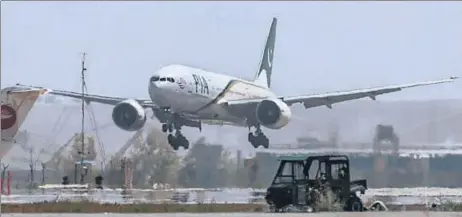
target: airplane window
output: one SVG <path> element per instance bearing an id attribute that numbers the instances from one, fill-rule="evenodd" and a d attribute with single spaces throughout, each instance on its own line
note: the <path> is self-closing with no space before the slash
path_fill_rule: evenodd
<path id="1" fill-rule="evenodd" d="M 170 77 L 167 78 L 167 79 L 169 82 L 174 83 L 174 79 Z"/>
<path id="2" fill-rule="evenodd" d="M 159 76 L 152 76 L 150 80 L 150 82 L 154 82 L 159 80 Z"/>
<path id="3" fill-rule="evenodd" d="M 166 81 L 166 78 L 164 77 L 159 79 L 161 80 L 159 81 Z"/>

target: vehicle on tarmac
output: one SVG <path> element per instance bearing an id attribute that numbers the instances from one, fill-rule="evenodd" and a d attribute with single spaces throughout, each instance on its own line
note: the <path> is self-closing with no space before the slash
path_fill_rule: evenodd
<path id="1" fill-rule="evenodd" d="M 362 201 L 357 195 L 358 192 L 364 194 L 367 189 L 367 180 L 364 179 L 351 181 L 350 176 L 349 158 L 344 155 L 319 155 L 315 156 L 302 157 L 296 156 L 282 157 L 280 161 L 279 167 L 265 197 L 266 202 L 270 205 L 271 212 L 285 212 L 288 207 L 296 207 L 303 210 L 310 210 L 314 212 L 323 210 L 322 198 L 331 198 L 330 203 L 340 205 L 340 209 L 344 211 L 361 212 L 367 210 Z"/>

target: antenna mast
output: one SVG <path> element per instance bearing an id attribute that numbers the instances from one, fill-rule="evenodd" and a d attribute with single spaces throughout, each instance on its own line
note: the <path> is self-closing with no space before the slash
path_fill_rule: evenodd
<path id="1" fill-rule="evenodd" d="M 82 56 L 82 60 L 81 79 L 81 92 L 82 96 L 81 105 L 81 111 L 82 115 L 81 124 L 81 146 L 82 144 L 81 151 L 80 174 L 80 184 L 84 184 L 84 170 L 83 172 L 85 153 L 85 135 L 84 130 L 85 130 L 84 126 L 85 122 L 85 99 L 84 101 L 85 93 L 85 71 L 87 70 L 85 66 L 85 61 L 86 53 L 84 52 Z"/>

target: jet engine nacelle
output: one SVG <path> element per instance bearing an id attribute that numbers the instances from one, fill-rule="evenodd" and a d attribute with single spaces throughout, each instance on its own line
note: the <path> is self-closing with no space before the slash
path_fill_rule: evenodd
<path id="1" fill-rule="evenodd" d="M 120 128 L 127 131 L 136 131 L 143 127 L 147 119 L 145 110 L 136 100 L 128 99 L 117 104 L 114 108 L 112 114 L 112 118 L 115 124 Z"/>
<path id="2" fill-rule="evenodd" d="M 279 129 L 285 126 L 289 123 L 291 116 L 291 111 L 287 104 L 282 101 L 278 99 L 269 99 L 261 101 L 257 106 L 256 109 L 256 114 L 258 122 L 262 125 L 268 128 L 273 129 Z"/>

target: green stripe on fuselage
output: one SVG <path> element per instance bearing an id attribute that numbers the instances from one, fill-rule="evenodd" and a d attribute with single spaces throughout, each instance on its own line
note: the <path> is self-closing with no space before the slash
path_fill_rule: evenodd
<path id="1" fill-rule="evenodd" d="M 233 86 L 237 84 L 242 83 L 254 86 L 254 87 L 263 88 L 263 87 L 250 83 L 244 82 L 240 80 L 231 80 L 221 92 L 212 100 L 208 103 L 202 107 L 196 110 L 195 113 L 197 113 L 203 110 L 216 103 L 220 100 L 225 97 L 228 92 L 230 91 Z"/>

